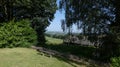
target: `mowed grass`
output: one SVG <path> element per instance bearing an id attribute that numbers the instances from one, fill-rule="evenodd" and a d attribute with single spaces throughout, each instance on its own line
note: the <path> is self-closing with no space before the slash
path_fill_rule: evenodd
<path id="1" fill-rule="evenodd" d="M 39 55 L 41 54 L 35 50 L 28 48 L 3 48 L 5 49 L 0 49 L 0 67 L 84 67 L 84 65 L 80 65 L 80 66 L 75 64 L 71 62 L 71 64 L 69 61 L 69 63 L 59 58 L 53 57 L 48 57 L 43 55 Z"/>
<path id="2" fill-rule="evenodd" d="M 47 44 L 53 44 L 58 45 L 63 43 L 63 41 L 64 40 L 60 39 L 49 37 L 45 36 L 47 37 L 45 37 L 47 41 Z"/>

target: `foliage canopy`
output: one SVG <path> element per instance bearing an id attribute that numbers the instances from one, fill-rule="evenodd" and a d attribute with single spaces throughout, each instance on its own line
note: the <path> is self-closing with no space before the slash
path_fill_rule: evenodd
<path id="1" fill-rule="evenodd" d="M 62 28 L 65 27 L 65 23 L 66 25 L 69 29 L 71 28 L 73 24 L 77 24 L 78 29 L 82 29 L 82 32 L 84 35 L 91 36 L 89 37 L 93 36 L 95 37 L 94 41 L 99 41 L 102 43 L 97 45 L 99 45 L 99 54 L 100 52 L 99 56 L 104 60 L 108 59 L 113 56 L 119 56 L 120 54 L 120 34 L 119 36 L 120 32 L 120 18 L 119 20 L 120 16 L 120 1 L 118 0 L 60 0 L 60 9 L 64 9 L 65 11 L 65 21 L 62 21 L 63 24 Z M 101 35 L 106 35 L 100 38 L 98 37 Z M 109 50 L 109 54 L 108 52 Z M 111 39 L 112 38 L 114 39 Z"/>

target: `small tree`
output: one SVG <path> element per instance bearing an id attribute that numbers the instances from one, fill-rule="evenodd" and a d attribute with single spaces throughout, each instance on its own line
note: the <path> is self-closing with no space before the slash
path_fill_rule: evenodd
<path id="1" fill-rule="evenodd" d="M 34 19 L 33 17 L 32 23 L 32 27 L 37 33 L 38 39 L 37 37 L 38 42 L 37 46 L 41 45 L 39 44 L 44 45 L 46 40 L 45 39 L 45 35 L 44 37 L 45 33 L 44 33 L 47 26 L 49 25 L 47 19 L 46 21 L 47 17 L 46 19 L 44 18 L 35 17 Z"/>

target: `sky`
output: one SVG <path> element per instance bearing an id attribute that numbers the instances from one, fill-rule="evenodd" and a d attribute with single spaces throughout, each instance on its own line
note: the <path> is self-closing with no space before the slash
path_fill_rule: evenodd
<path id="1" fill-rule="evenodd" d="M 51 23 L 47 28 L 47 29 L 45 30 L 50 31 L 63 32 L 61 28 L 61 20 L 64 19 L 65 19 L 65 12 L 63 10 L 62 12 L 59 10 L 57 10 L 54 16 L 55 17 Z M 73 25 L 73 32 L 79 32 L 79 30 L 77 30 L 75 25 Z M 56 4 L 57 2 L 57 6 L 59 6 L 59 0 L 57 0 Z"/>
<path id="2" fill-rule="evenodd" d="M 62 11 L 57 10 L 55 14 L 54 13 L 54 17 L 55 17 L 51 23 L 47 28 L 46 30 L 49 31 L 58 31 L 62 32 L 61 25 L 61 20 L 66 18 L 65 17 L 64 11 L 60 12 Z M 59 0 L 57 0 L 56 4 L 57 2 L 57 6 L 59 6 Z"/>
<path id="3" fill-rule="evenodd" d="M 57 10 L 54 16 L 55 16 L 55 17 L 49 26 L 48 28 L 47 26 L 47 31 L 58 31 L 62 32 L 61 25 L 61 20 L 64 19 L 65 19 L 64 13 L 59 11 L 60 10 Z"/>

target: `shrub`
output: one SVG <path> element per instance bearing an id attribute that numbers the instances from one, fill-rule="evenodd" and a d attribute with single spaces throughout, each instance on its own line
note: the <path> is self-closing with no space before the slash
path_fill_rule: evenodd
<path id="1" fill-rule="evenodd" d="M 107 61 L 105 60 L 110 61 L 110 58 L 115 57 L 116 57 L 120 56 L 120 44 L 119 46 L 120 42 L 119 40 L 117 43 L 116 38 L 114 35 L 108 35 L 102 38 L 103 42 L 100 46 L 99 48 L 100 52 L 100 59 L 103 60 Z"/>
<path id="2" fill-rule="evenodd" d="M 114 57 L 116 58 L 112 58 L 111 61 L 111 67 L 120 67 L 120 57 Z"/>
<path id="3" fill-rule="evenodd" d="M 32 45 L 36 45 L 37 41 L 37 38 L 36 33 L 30 26 L 30 22 L 27 20 L 21 20 L 23 21 L 16 22 L 12 21 L 5 23 L 1 23 L 0 30 L 0 46 L 1 48 L 10 47 L 10 48 L 13 47 L 30 47 Z"/>

